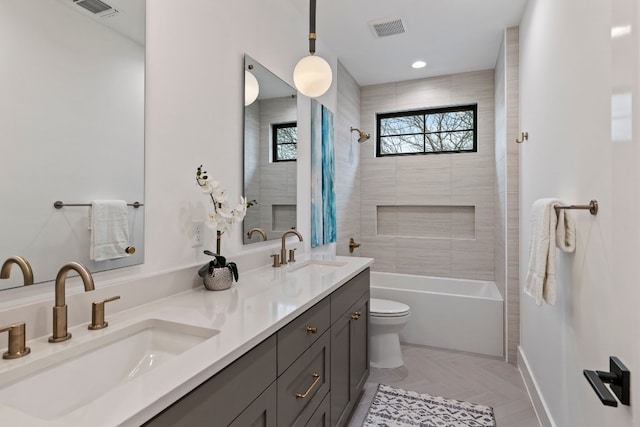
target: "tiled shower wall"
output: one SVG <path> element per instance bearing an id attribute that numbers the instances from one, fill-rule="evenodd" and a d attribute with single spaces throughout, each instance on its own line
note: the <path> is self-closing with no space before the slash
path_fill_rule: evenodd
<path id="1" fill-rule="evenodd" d="M 342 64 L 338 61 L 337 82 L 338 87 L 337 116 L 335 131 L 336 190 L 337 230 L 336 254 L 341 255 L 351 255 L 360 256 L 360 249 L 355 249 L 353 253 L 349 253 L 349 239 L 353 237 L 356 242 L 360 242 L 360 147 L 356 140 L 355 135 L 351 133 L 350 127 L 360 127 L 360 87 Z"/>
<path id="2" fill-rule="evenodd" d="M 361 128 L 372 135 L 370 140 L 360 145 L 361 201 L 361 255 L 375 258 L 374 270 L 412 274 L 490 280 L 494 280 L 494 168 L 494 70 L 488 70 L 439 77 L 370 86 L 361 88 Z M 375 141 L 376 113 L 388 112 L 473 103 L 478 103 L 478 153 L 417 155 L 375 158 Z"/>
<path id="3" fill-rule="evenodd" d="M 496 149 L 495 154 L 496 176 L 495 201 L 495 281 L 505 300 L 505 354 L 508 361 L 514 365 L 517 361 L 517 347 L 519 343 L 519 216 L 519 148 L 515 140 L 519 135 L 519 29 L 515 27 L 505 31 L 495 71 L 496 133 Z"/>

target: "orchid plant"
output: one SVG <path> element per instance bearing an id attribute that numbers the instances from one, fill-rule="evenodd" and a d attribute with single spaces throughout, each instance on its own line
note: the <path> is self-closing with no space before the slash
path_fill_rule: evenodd
<path id="1" fill-rule="evenodd" d="M 240 202 L 235 208 L 231 209 L 229 205 L 225 191 L 221 186 L 220 182 L 210 179 L 202 165 L 197 168 L 196 175 L 196 180 L 198 185 L 201 189 L 210 199 L 213 206 L 213 211 L 208 214 L 208 225 L 217 230 L 218 237 L 217 246 L 217 252 L 220 253 L 220 237 L 225 231 L 230 231 L 233 224 L 242 221 L 246 214 L 247 208 L 249 205 L 245 197 L 240 196 Z"/>

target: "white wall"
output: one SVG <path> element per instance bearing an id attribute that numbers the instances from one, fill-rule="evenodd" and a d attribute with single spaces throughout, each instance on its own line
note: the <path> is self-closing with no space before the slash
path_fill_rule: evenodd
<path id="1" fill-rule="evenodd" d="M 613 25 L 632 24 L 635 31 L 638 20 L 636 2 L 612 0 L 529 0 L 520 28 L 520 51 L 521 131 L 529 131 L 529 140 L 520 146 L 521 171 L 520 282 L 524 283 L 528 257 L 530 207 L 537 198 L 557 197 L 571 204 L 585 204 L 596 198 L 600 204 L 600 211 L 596 217 L 585 211 L 571 211 L 577 223 L 577 248 L 574 254 L 556 254 L 558 292 L 557 305 L 537 307 L 531 298 L 523 296 L 521 302 L 521 366 L 532 375 L 553 426 L 621 426 L 640 425 L 638 381 L 632 379 L 632 406 L 614 409 L 602 406 L 583 376 L 582 369 L 608 370 L 608 357 L 617 355 L 633 373 L 640 369 L 637 333 L 639 321 L 638 261 L 640 254 L 638 215 L 638 152 L 637 135 L 626 141 L 611 141 L 611 95 L 616 92 L 632 92 L 637 106 L 637 35 L 611 40 L 611 29 Z M 639 114 L 635 111 L 633 131 L 637 130 Z"/>
<path id="2" fill-rule="evenodd" d="M 205 164 L 211 176 L 223 183 L 231 200 L 239 198 L 242 184 L 242 85 L 243 53 L 248 54 L 292 86 L 292 71 L 298 59 L 307 54 L 308 21 L 283 0 L 265 2 L 256 0 L 230 3 L 213 2 L 206 0 L 189 0 L 180 2 L 149 1 L 147 5 L 147 95 L 146 190 L 147 208 L 146 237 L 147 254 L 144 271 L 155 271 L 188 265 L 203 259 L 200 248 L 192 249 L 186 236 L 188 223 L 203 212 L 206 201 L 194 184 L 195 165 Z M 298 119 L 299 145 L 298 178 L 299 229 L 305 236 L 309 236 L 310 179 L 308 146 L 310 113 L 309 100 L 301 95 L 298 99 L 299 115 Z M 253 249 L 241 246 L 241 229 L 239 223 L 230 236 L 223 236 L 223 254 L 231 256 Z M 329 92 L 318 100 L 334 112 L 336 107 L 335 81 Z M 336 59 L 320 41 L 316 50 L 332 64 L 335 76 Z M 213 238 L 212 231 L 206 238 L 212 248 Z M 262 256 L 266 265 L 270 260 L 267 254 Z M 309 250 L 309 239 L 305 240 L 305 249 Z"/>
<path id="3" fill-rule="evenodd" d="M 201 253 L 204 248 L 215 249 L 215 234 L 213 230 L 206 230 L 204 247 L 192 248 L 190 236 L 191 222 L 205 217 L 207 200 L 195 184 L 195 169 L 202 163 L 213 178 L 222 182 L 231 201 L 239 200 L 242 191 L 243 113 L 243 56 L 246 52 L 275 74 L 293 86 L 292 72 L 297 61 L 308 53 L 308 16 L 304 16 L 286 0 L 227 2 L 214 2 L 207 0 L 189 0 L 181 1 L 153 0 L 147 2 L 145 148 L 145 264 L 95 275 L 96 286 L 115 280 L 136 278 L 198 265 L 209 258 Z M 299 118 L 298 205 L 298 229 L 306 236 L 310 235 L 309 207 L 310 203 L 309 137 L 310 107 L 308 98 L 298 96 Z M 243 258 L 238 267 L 241 271 L 270 263 L 269 254 L 281 245 L 279 241 L 243 247 L 241 224 L 236 224 L 232 234 L 223 236 L 222 251 L 229 259 Z M 316 52 L 329 61 L 336 77 L 337 58 L 319 39 Z M 319 102 L 336 112 L 336 81 Z M 41 293 L 43 298 L 50 297 L 52 291 L 41 288 L 21 292 Z M 312 252 L 307 238 L 298 252 Z M 335 245 L 328 245 L 316 251 L 335 253 Z"/>

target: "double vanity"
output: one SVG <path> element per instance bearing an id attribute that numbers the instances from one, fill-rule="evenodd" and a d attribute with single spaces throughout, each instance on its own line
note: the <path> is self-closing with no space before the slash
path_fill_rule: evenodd
<path id="1" fill-rule="evenodd" d="M 237 284 L 225 291 L 213 292 L 198 287 L 112 314 L 106 313 L 109 327 L 91 331 L 83 324 L 69 328 L 73 339 L 52 345 L 45 336 L 27 341 L 32 352 L 27 357 L 0 361 L 0 418 L 4 423 L 23 426 L 210 425 L 345 425 L 361 393 L 369 371 L 368 337 L 369 267 L 374 260 L 367 258 L 336 257 L 326 260 L 306 260 L 280 268 L 264 267 L 244 273 Z"/>

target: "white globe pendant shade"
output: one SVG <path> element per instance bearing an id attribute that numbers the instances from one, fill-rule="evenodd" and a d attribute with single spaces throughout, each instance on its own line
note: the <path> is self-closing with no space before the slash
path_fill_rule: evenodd
<path id="1" fill-rule="evenodd" d="M 332 71 L 330 66 L 327 61 L 320 57 L 315 55 L 308 55 L 300 60 L 295 67 L 293 75 L 294 83 L 298 91 L 308 97 L 314 98 L 322 95 L 330 88 L 332 81 Z"/>
<path id="2" fill-rule="evenodd" d="M 257 80 L 255 76 L 250 72 L 245 70 L 245 98 L 244 105 L 247 106 L 253 103 L 257 99 L 259 92 L 259 85 Z"/>

